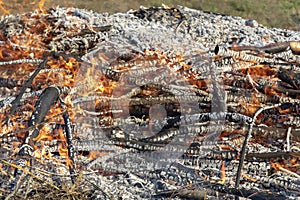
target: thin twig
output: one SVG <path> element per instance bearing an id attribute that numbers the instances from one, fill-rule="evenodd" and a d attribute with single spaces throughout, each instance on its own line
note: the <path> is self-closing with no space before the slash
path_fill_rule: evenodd
<path id="1" fill-rule="evenodd" d="M 245 136 L 244 142 L 241 150 L 239 162 L 237 174 L 235 184 L 235 186 L 236 190 L 239 186 L 240 178 L 241 178 L 241 174 L 245 158 L 246 154 L 246 148 L 249 140 L 251 136 L 251 132 L 252 132 L 255 121 L 258 115 L 262 112 L 266 110 L 275 108 L 281 106 L 279 105 L 283 105 L 280 103 L 278 104 L 277 104 L 270 106 L 263 107 L 257 110 L 254 115 L 252 119 L 252 121 L 249 125 L 248 131 Z"/>
<path id="2" fill-rule="evenodd" d="M 289 127 L 287 131 L 286 141 L 287 143 L 287 150 L 289 153 L 290 149 L 290 143 L 291 129 L 293 128 Z"/>
<path id="3" fill-rule="evenodd" d="M 17 165 L 11 163 L 5 160 L 1 159 L 0 160 L 1 162 L 7 165 L 20 170 L 29 175 L 40 181 L 45 183 L 55 189 L 61 191 L 59 190 L 61 189 L 56 186 L 46 181 L 35 175 L 29 171 L 24 168 L 21 167 Z"/>

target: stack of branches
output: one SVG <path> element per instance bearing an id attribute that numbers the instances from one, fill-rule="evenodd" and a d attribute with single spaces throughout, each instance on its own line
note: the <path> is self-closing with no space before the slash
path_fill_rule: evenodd
<path id="1" fill-rule="evenodd" d="M 125 172 L 130 169 L 141 176 L 146 175 L 141 169 L 148 170 L 147 166 L 152 165 L 151 161 L 144 164 L 137 160 L 141 157 L 155 157 L 155 162 L 165 162 L 166 157 L 144 152 L 149 151 L 169 152 L 183 154 L 180 158 L 170 161 L 180 173 L 194 172 L 193 183 L 202 188 L 199 196 L 203 195 L 203 187 L 235 195 L 265 198 L 271 195 L 275 198 L 285 198 L 285 195 L 297 196 L 299 188 L 299 91 L 299 64 L 297 60 L 299 42 L 276 43 L 262 47 L 246 46 L 233 46 L 228 48 L 217 45 L 212 52 L 190 56 L 168 54 L 155 50 L 148 50 L 141 53 L 135 52 L 120 56 L 106 56 L 106 52 L 100 46 L 97 52 L 93 51 L 93 56 L 99 58 L 102 67 L 106 69 L 105 73 L 108 78 L 117 81 L 112 97 L 94 96 L 96 103 L 96 110 L 100 117 L 100 124 L 105 130 L 112 141 L 119 146 L 131 148 L 129 155 L 113 156 L 109 158 L 99 159 L 91 165 L 118 172 Z M 157 111 L 163 116 L 151 115 L 151 108 L 158 104 L 164 106 Z M 176 194 L 181 197 L 181 192 L 169 191 L 161 191 L 160 196 Z M 134 161 L 137 165 L 128 164 L 128 157 L 136 157 Z M 182 149 L 182 144 L 178 138 L 184 138 L 185 144 L 190 147 Z M 113 44 L 102 43 L 106 46 L 113 45 L 108 49 L 115 49 Z M 184 181 L 179 183 L 185 187 L 189 184 Z M 108 160 L 113 160 L 112 165 L 104 163 Z M 169 150 L 168 145 L 173 145 L 173 149 Z M 120 160 L 125 163 L 120 165 Z M 154 134 L 155 129 L 159 130 Z M 192 138 L 192 142 L 187 141 Z"/>
<path id="2" fill-rule="evenodd" d="M 71 9 L 64 12 L 58 8 L 46 11 L 6 17 L 0 23 L 1 30 L 0 34 L 1 42 L 0 50 L 1 92 L 0 112 L 1 126 L 0 140 L 1 144 L 1 193 L 5 196 L 19 195 L 25 197 L 35 197 L 46 191 L 50 195 L 86 198 L 97 191 L 106 197 L 101 176 L 129 173 L 144 177 L 148 181 L 155 179 L 176 187 L 177 192 L 172 190 L 150 191 L 158 198 L 175 195 L 182 197 L 203 197 L 209 191 L 252 197 L 265 197 L 270 194 L 275 198 L 282 198 L 286 195 L 294 197 L 299 195 L 300 134 L 299 101 L 300 74 L 298 54 L 299 50 L 299 42 L 291 41 L 269 45 L 263 47 L 234 45 L 230 47 L 216 46 L 214 50 L 205 52 L 197 51 L 188 55 L 178 52 L 164 52 L 164 49 L 145 49 L 138 51 L 135 44 L 117 43 L 123 39 L 111 41 L 103 34 L 110 31 L 111 26 L 94 27 L 86 17 Z M 179 12 L 175 9 L 160 8 L 167 12 Z M 192 192 L 196 188 L 201 192 Z M 95 179 L 94 183 L 88 179 Z"/>

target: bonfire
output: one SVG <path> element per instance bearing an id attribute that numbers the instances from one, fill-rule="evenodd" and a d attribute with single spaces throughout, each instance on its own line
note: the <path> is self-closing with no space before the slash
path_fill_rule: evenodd
<path id="1" fill-rule="evenodd" d="M 188 9 L 184 7 L 173 8 L 165 7 L 142 8 L 124 13 L 100 14 L 74 8 L 62 8 L 40 9 L 23 14 L 4 16 L 0 22 L 0 123 L 0 177 L 0 195 L 5 198 L 39 199 L 44 198 L 100 199 L 133 198 L 149 199 L 178 198 L 231 198 L 235 197 L 284 199 L 299 197 L 300 183 L 300 123 L 299 74 L 300 35 L 288 30 L 271 30 L 243 19 Z M 244 31 L 245 43 L 240 35 L 234 36 L 218 28 L 234 22 Z M 259 35 L 257 30 L 268 32 L 270 36 L 253 37 Z M 279 33 L 286 33 L 283 38 Z M 221 26 L 216 28 L 213 24 Z"/>

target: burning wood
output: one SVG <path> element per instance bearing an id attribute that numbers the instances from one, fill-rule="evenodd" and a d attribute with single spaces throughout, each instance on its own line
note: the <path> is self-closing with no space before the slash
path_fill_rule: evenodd
<path id="1" fill-rule="evenodd" d="M 144 188 L 141 197 L 172 195 L 171 190 L 178 196 L 190 196 L 190 190 L 183 189 L 191 182 L 200 189 L 193 196 L 210 196 L 206 192 L 265 197 L 270 194 L 275 198 L 299 196 L 299 166 L 300 162 L 299 117 L 299 74 L 298 41 L 286 41 L 260 46 L 250 45 L 229 47 L 224 41 L 216 45 L 214 41 L 202 43 L 187 37 L 184 22 L 194 18 L 188 14 L 194 12 L 185 9 L 161 8 L 143 9 L 122 15 L 98 16 L 75 9 L 62 9 L 58 8 L 2 18 L 0 22 L 0 74 L 1 100 L 0 105 L 1 179 L 1 190 L 3 194 L 34 195 L 34 186 L 38 184 L 41 189 L 47 184 L 58 190 L 69 184 L 85 190 L 88 195 L 97 192 L 106 198 L 105 184 L 102 180 L 110 173 L 120 177 L 122 173 L 147 177 L 137 185 L 152 184 L 156 190 Z M 170 29 L 160 25 L 166 15 L 174 20 L 168 21 Z M 141 26 L 137 18 L 143 19 L 146 25 L 140 29 L 133 26 Z M 162 34 L 153 38 L 153 31 Z M 161 190 L 158 182 L 166 187 Z M 29 175 L 38 181 L 29 180 Z M 158 14 L 151 19 L 153 12 Z"/>

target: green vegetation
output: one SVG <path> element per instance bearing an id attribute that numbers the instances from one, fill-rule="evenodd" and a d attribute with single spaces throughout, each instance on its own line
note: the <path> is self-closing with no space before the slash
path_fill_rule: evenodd
<path id="1" fill-rule="evenodd" d="M 255 19 L 260 23 L 267 26 L 271 27 L 292 28 L 290 29 L 300 30 L 300 0 L 225 0 L 221 1 L 215 0 L 202 0 L 202 9 L 226 14 L 239 16 L 250 19 Z"/>
<path id="2" fill-rule="evenodd" d="M 151 6 L 160 6 L 164 4 L 170 7 L 178 5 L 186 6 L 192 8 L 221 13 L 223 14 L 240 16 L 244 18 L 257 20 L 260 23 L 267 26 L 272 27 L 288 28 L 300 31 L 300 0 L 184 0 L 128 0 L 45 0 L 45 7 L 51 7 L 59 5 L 62 6 L 70 6 L 89 9 L 99 12 L 107 12 L 111 13 L 118 12 L 124 12 L 130 9 L 138 9 L 140 5 L 148 7 Z M 1 3 L 1 0 L 0 1 L 0 6 L 12 13 L 14 13 L 31 10 L 38 8 L 38 2 L 41 0 L 12 0 L 7 3 Z M 0 8 L 0 14 L 5 14 L 4 10 Z"/>

